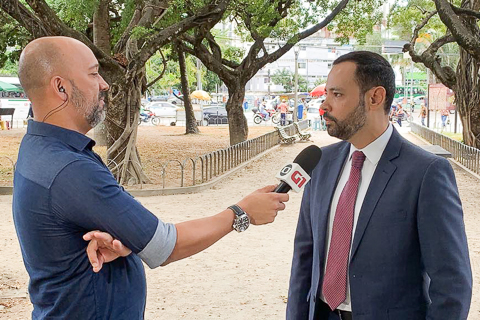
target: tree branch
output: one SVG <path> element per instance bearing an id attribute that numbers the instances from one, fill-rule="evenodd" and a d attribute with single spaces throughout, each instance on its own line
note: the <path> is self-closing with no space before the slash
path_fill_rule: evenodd
<path id="1" fill-rule="evenodd" d="M 218 75 L 222 81 L 227 82 L 232 82 L 236 76 L 232 72 L 223 65 L 220 61 L 216 60 L 213 56 L 203 44 L 198 44 L 194 46 L 194 50 L 181 41 L 179 41 L 177 46 L 180 46 L 183 51 L 195 56 L 200 59 L 205 66 L 210 70 Z M 186 37 L 184 35 L 182 38 Z"/>
<path id="2" fill-rule="evenodd" d="M 447 0 L 435 0 L 436 7 L 440 18 L 447 27 L 454 37 L 457 43 L 466 51 L 473 57 L 478 61 L 480 60 L 480 41 L 478 41 L 477 36 L 472 33 L 459 18 L 455 13 L 450 4 Z"/>
<path id="3" fill-rule="evenodd" d="M 220 47 L 216 42 L 213 36 L 209 30 L 206 30 L 206 38 L 208 42 L 211 49 L 213 55 L 216 60 L 222 60 L 222 56 Z"/>
<path id="4" fill-rule="evenodd" d="M 138 24 L 138 21 L 140 21 L 141 15 L 141 9 L 142 8 L 137 5 L 133 15 L 127 27 L 124 31 L 121 37 L 117 43 L 115 45 L 113 50 L 114 54 L 120 53 L 120 52 L 124 51 L 128 40 L 134 27 Z"/>
<path id="5" fill-rule="evenodd" d="M 120 67 L 110 56 L 98 48 L 83 34 L 69 27 L 62 22 L 51 8 L 42 0 L 29 0 L 27 1 L 35 12 L 33 13 L 17 0 L 2 0 L 0 3 L 1 8 L 6 12 L 21 25 L 25 27 L 32 35 L 35 38 L 47 36 L 65 36 L 77 39 L 89 47 L 93 52 L 101 64 L 106 65 L 113 69 Z"/>
<path id="6" fill-rule="evenodd" d="M 448 66 L 441 66 L 441 60 L 439 56 L 437 56 L 437 52 L 444 44 L 455 42 L 455 38 L 451 34 L 447 34 L 433 42 L 424 52 L 420 55 L 415 52 L 415 41 L 416 37 L 412 37 L 412 41 L 404 45 L 403 52 L 409 52 L 411 57 L 414 62 L 421 63 L 434 72 L 438 79 L 449 88 L 453 88 L 456 83 L 456 76 L 454 71 Z"/>
<path id="7" fill-rule="evenodd" d="M 35 38 L 43 37 L 48 35 L 52 33 L 52 31 L 40 21 L 40 19 L 35 15 L 21 3 L 17 0 L 0 0 L 0 6 L 9 16 L 15 20 L 21 25 Z"/>
<path id="8" fill-rule="evenodd" d="M 206 23 L 211 23 L 215 20 L 218 22 L 222 17 L 226 9 L 228 4 L 232 0 L 219 0 L 218 3 L 214 2 L 211 4 L 206 6 L 198 12 L 198 13 L 164 29 L 154 36 L 146 40 L 145 44 L 134 60 L 131 62 L 136 64 L 137 68 L 143 66 L 146 62 L 159 48 L 177 38 L 186 31 L 196 26 Z"/>
<path id="9" fill-rule="evenodd" d="M 301 40 L 306 38 L 311 35 L 320 30 L 326 26 L 345 8 L 349 1 L 350 0 L 342 0 L 334 9 L 325 19 L 314 26 L 302 32 L 300 32 L 291 37 L 283 47 L 281 47 L 274 52 L 270 54 L 256 59 L 255 64 L 256 65 L 255 69 L 259 69 L 267 64 L 277 60 L 280 57 L 290 50 L 293 46 Z"/>
<path id="10" fill-rule="evenodd" d="M 473 10 L 464 8 L 460 8 L 455 6 L 452 4 L 451 3 L 452 10 L 458 15 L 467 15 L 473 17 L 477 19 L 480 19 L 480 12 Z"/>
<path id="11" fill-rule="evenodd" d="M 162 51 L 160 50 L 159 49 L 160 55 L 161 53 L 162 59 L 163 69 L 160 75 L 155 79 L 151 82 L 146 85 L 146 88 L 148 88 L 154 84 L 163 77 L 163 76 L 165 72 L 167 67 L 166 62 L 166 60 Z"/>
<path id="12" fill-rule="evenodd" d="M 433 16 L 437 14 L 437 11 L 431 11 L 433 12 L 428 12 L 427 16 L 415 27 L 412 37 L 411 43 L 415 43 L 413 42 L 418 38 L 418 34 L 420 30 L 424 27 Z M 427 13 L 426 11 L 425 13 Z"/>

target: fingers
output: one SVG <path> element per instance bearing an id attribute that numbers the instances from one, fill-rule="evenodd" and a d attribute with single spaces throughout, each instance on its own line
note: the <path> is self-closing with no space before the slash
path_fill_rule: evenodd
<path id="1" fill-rule="evenodd" d="M 100 232 L 97 230 L 93 230 L 95 231 L 91 231 L 83 235 L 83 239 L 86 241 L 92 240 L 93 236 L 96 232 Z"/>
<path id="2" fill-rule="evenodd" d="M 289 200 L 289 194 L 287 193 L 276 193 L 272 194 L 275 195 L 277 200 L 281 202 L 288 202 Z"/>
<path id="3" fill-rule="evenodd" d="M 103 265 L 103 264 L 105 261 L 105 260 L 103 256 L 99 251 L 97 254 L 98 257 L 98 261 L 97 266 L 95 266 L 93 267 L 93 271 L 97 273 L 102 269 Z"/>
<path id="4" fill-rule="evenodd" d="M 285 210 L 286 206 L 283 202 L 280 202 L 278 205 L 277 214 L 278 212 L 278 211 L 282 211 Z"/>
<path id="5" fill-rule="evenodd" d="M 124 257 L 129 255 L 131 252 L 131 250 L 123 245 L 119 240 L 114 240 L 113 243 L 113 250 L 119 255 Z"/>
<path id="6" fill-rule="evenodd" d="M 277 185 L 268 185 L 255 191 L 255 193 L 268 193 L 273 192 Z"/>
<path id="7" fill-rule="evenodd" d="M 91 240 L 88 245 L 86 250 L 88 258 L 94 270 L 94 272 L 98 272 L 99 271 L 95 271 L 99 264 L 98 255 L 98 242 L 95 240 Z"/>

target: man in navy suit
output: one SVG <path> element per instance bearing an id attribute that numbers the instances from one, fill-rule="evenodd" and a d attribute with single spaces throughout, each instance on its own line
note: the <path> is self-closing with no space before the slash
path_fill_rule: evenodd
<path id="1" fill-rule="evenodd" d="M 395 77 L 392 67 L 384 58 L 375 53 L 358 51 L 341 56 L 334 62 L 326 84 L 327 96 L 321 107 L 324 111 L 328 134 L 344 141 L 322 148 L 323 156 L 313 172 L 312 177 L 304 192 L 296 234 L 287 308 L 287 320 L 309 319 L 399 320 L 441 319 L 452 320 L 467 319 L 471 299 L 472 279 L 462 208 L 453 171 L 448 161 L 425 151 L 403 139 L 387 120 L 395 89 Z"/>

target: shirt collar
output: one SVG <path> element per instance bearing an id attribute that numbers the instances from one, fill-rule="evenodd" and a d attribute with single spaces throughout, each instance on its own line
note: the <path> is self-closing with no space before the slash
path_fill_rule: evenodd
<path id="1" fill-rule="evenodd" d="M 380 136 L 368 145 L 362 149 L 356 149 L 351 143 L 350 147 L 349 160 L 351 159 L 353 152 L 358 151 L 356 150 L 363 152 L 368 160 L 374 165 L 377 165 L 388 143 L 393 132 L 393 128 L 390 122 L 387 128 L 381 136 Z"/>
<path id="2" fill-rule="evenodd" d="M 90 150 L 95 144 L 95 141 L 83 134 L 78 132 L 57 126 L 50 124 L 36 121 L 32 120 L 29 120 L 27 130 L 27 134 L 48 137 L 53 137 L 67 144 L 80 151 L 84 150 L 88 146 Z"/>

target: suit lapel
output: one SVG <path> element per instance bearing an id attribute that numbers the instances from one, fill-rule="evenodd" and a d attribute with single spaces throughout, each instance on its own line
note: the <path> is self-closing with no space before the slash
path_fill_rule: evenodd
<path id="1" fill-rule="evenodd" d="M 320 248 L 324 248 L 325 244 L 328 225 L 328 220 L 332 199 L 339 180 L 341 171 L 343 167 L 345 160 L 349 153 L 350 147 L 350 143 L 345 143 L 340 145 L 335 155 L 330 159 L 322 173 L 322 181 L 318 190 L 320 190 L 319 198 L 320 208 L 319 216 L 320 220 L 318 224 L 319 228 L 319 234 L 322 241 Z M 322 255 L 324 250 L 320 250 L 320 254 Z M 323 261 L 322 256 L 321 257 L 320 261 Z M 330 205 L 323 205 L 328 204 Z"/>
<path id="2" fill-rule="evenodd" d="M 395 171 L 397 167 L 390 161 L 399 156 L 402 143 L 402 139 L 394 127 L 392 135 L 382 155 L 375 171 L 364 199 L 357 223 L 352 246 L 351 256 L 351 260 L 353 259 L 375 208 L 388 183 L 388 182 Z"/>

